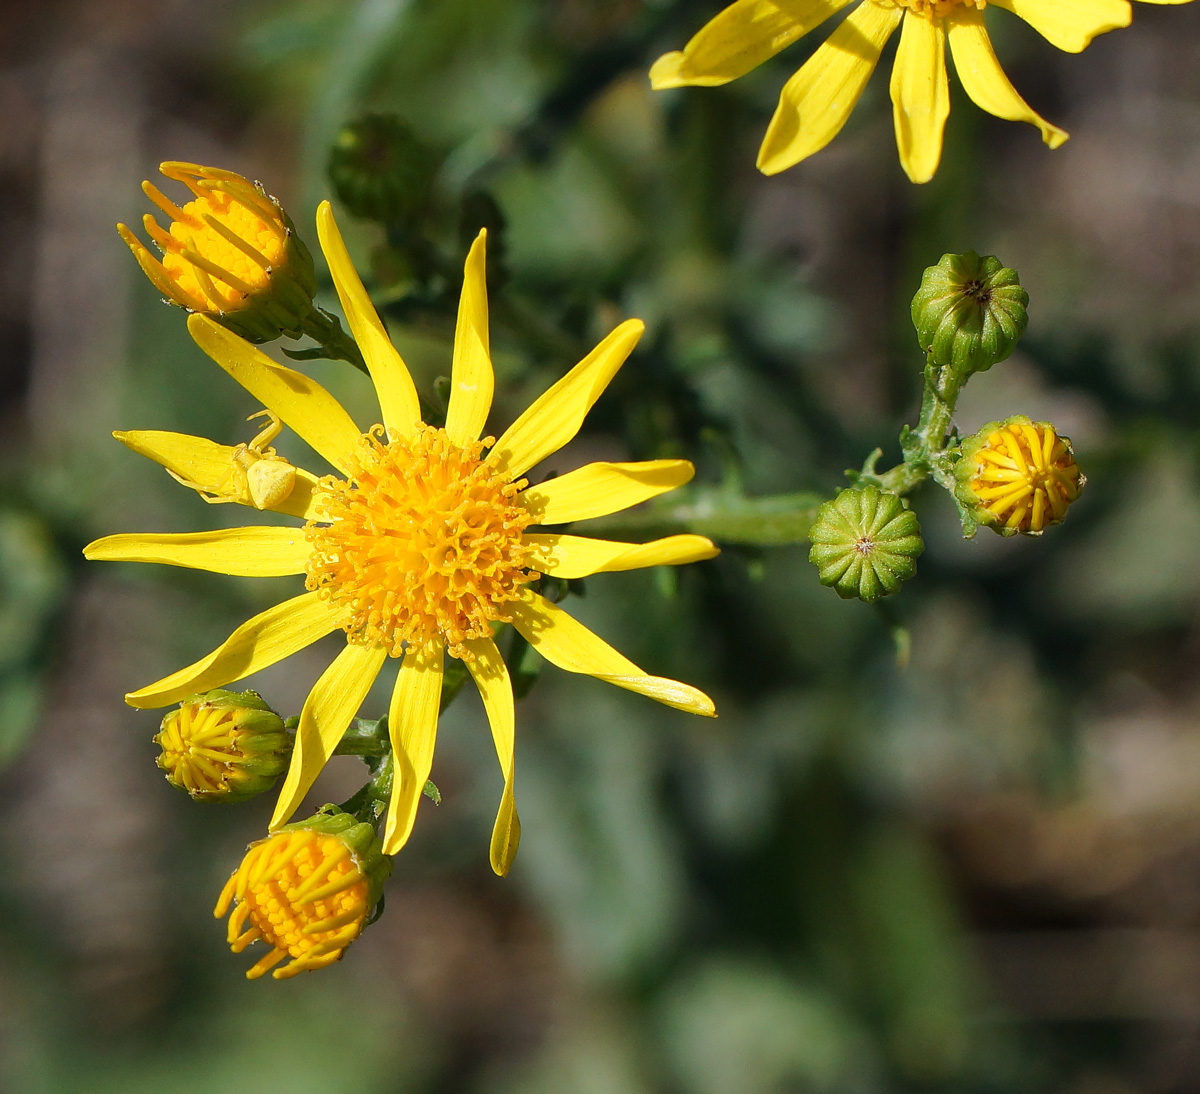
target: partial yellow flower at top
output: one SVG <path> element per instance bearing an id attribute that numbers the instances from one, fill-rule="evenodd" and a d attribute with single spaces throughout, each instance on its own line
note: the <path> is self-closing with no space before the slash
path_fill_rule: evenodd
<path id="1" fill-rule="evenodd" d="M 312 309 L 316 284 L 311 255 L 293 231 L 290 219 L 276 200 L 241 175 L 214 167 L 171 161 L 160 164 L 161 174 L 188 187 L 194 198 L 180 207 L 147 180 L 142 183 L 144 192 L 170 220 L 166 231 L 150 213 L 143 217 L 143 227 L 163 255 L 159 261 L 126 225 L 118 224 L 117 229 L 149 279 L 169 301 L 194 312 L 218 318 L 226 327 L 255 342 L 271 341 L 285 334 L 298 338 Z"/>
<path id="2" fill-rule="evenodd" d="M 306 575 L 307 591 L 246 621 L 211 655 L 125 697 L 133 707 L 157 707 L 242 679 L 341 629 L 348 635 L 345 648 L 312 688 L 300 716 L 292 759 L 271 825 L 274 830 L 288 820 L 331 755 L 389 656 L 401 660 L 388 717 L 396 777 L 385 822 L 384 851 L 393 855 L 407 840 L 432 765 L 445 654 L 465 661 L 483 699 L 505 783 L 491 844 L 492 868 L 503 875 L 517 850 L 519 826 L 513 800 L 514 704 L 509 674 L 493 638 L 494 625 L 507 621 L 548 661 L 571 672 L 585 673 L 692 713 L 713 716 L 712 700 L 687 684 L 646 674 L 529 585 L 540 573 L 565 578 L 710 558 L 718 552 L 701 536 L 678 535 L 641 545 L 529 530 L 617 512 L 688 482 L 694 469 L 683 459 L 591 464 L 532 487 L 523 475 L 574 437 L 588 412 L 633 349 L 644 327 L 634 319 L 621 324 L 496 439 L 482 435 L 493 395 L 485 272 L 485 233 L 481 232 L 467 256 L 453 351 L 451 390 L 445 427 L 423 424 L 415 386 L 356 274 L 327 202 L 318 210 L 318 232 L 342 305 L 375 385 L 384 423 L 363 431 L 327 391 L 307 376 L 277 363 L 204 315 L 191 316 L 188 329 L 203 350 L 337 470 L 323 479 L 297 468 L 292 489 L 263 507 L 305 519 L 304 527 L 254 526 L 190 534 L 114 534 L 86 547 L 87 558 L 164 563 L 240 576 Z M 182 434 L 143 431 L 116 434 L 128 446 L 154 459 L 195 490 L 243 505 L 258 504 L 228 481 L 243 450 Z"/>
<path id="3" fill-rule="evenodd" d="M 998 117 L 1037 125 L 1049 147 L 1059 147 L 1069 135 L 1034 112 L 1011 85 L 995 56 L 983 19 L 988 0 L 737 0 L 715 16 L 681 50 L 665 54 L 653 64 L 649 77 L 654 88 L 721 85 L 746 74 L 847 6 L 857 5 L 786 84 L 759 151 L 757 166 L 767 175 L 779 173 L 825 147 L 845 125 L 894 30 L 902 29 L 890 84 L 897 144 L 902 167 L 913 182 L 924 183 L 934 176 L 940 159 L 944 127 L 949 111 L 949 90 L 945 59 L 947 40 L 964 90 L 979 107 Z M 990 0 L 1025 20 L 1054 46 L 1068 52 L 1080 52 L 1100 33 L 1129 25 L 1132 5 L 1126 0 Z M 1190 0 L 1143 0 L 1150 3 L 1175 4 Z"/>

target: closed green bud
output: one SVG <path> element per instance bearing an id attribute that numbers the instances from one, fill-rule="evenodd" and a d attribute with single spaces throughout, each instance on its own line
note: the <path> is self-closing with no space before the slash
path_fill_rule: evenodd
<path id="1" fill-rule="evenodd" d="M 872 484 L 844 489 L 837 497 L 823 504 L 808 535 L 812 545 L 808 559 L 818 568 L 821 584 L 833 587 L 843 599 L 857 598 L 869 603 L 896 591 L 902 582 L 916 573 L 916 559 L 924 549 L 917 516 L 906 507 L 899 496 L 881 490 Z"/>
<path id="2" fill-rule="evenodd" d="M 1061 523 L 1086 482 L 1076 462 L 1069 439 L 1058 435 L 1052 423 L 1031 421 L 1027 416 L 1013 416 L 1002 422 L 992 422 L 962 442 L 960 458 L 955 466 L 955 496 L 963 513 L 968 535 L 974 533 L 971 521 L 988 526 L 1005 537 L 1017 534 L 1039 535 L 1050 525 Z"/>
<path id="3" fill-rule="evenodd" d="M 963 377 L 973 372 L 984 371 L 1011 354 L 1027 325 L 1028 294 L 1019 284 L 1017 271 L 1003 266 L 995 256 L 981 257 L 972 250 L 960 255 L 944 254 L 936 266 L 928 267 L 923 274 L 920 288 L 912 301 L 911 316 L 921 346 L 939 367 L 950 366 Z"/>
<path id="4" fill-rule="evenodd" d="M 408 126 L 392 115 L 370 114 L 346 125 L 339 132 L 331 150 L 327 168 L 329 178 L 341 203 L 356 216 L 385 223 L 404 223 L 414 221 L 425 209 L 433 180 L 440 166 L 439 156 L 416 137 Z"/>
<path id="5" fill-rule="evenodd" d="M 231 802 L 242 801 L 269 789 L 288 766 L 293 742 L 281 719 L 254 690 L 240 693 L 219 689 L 187 697 L 177 709 L 167 713 L 154 740 L 162 750 L 157 762 L 171 784 L 188 793 L 194 800 Z"/>

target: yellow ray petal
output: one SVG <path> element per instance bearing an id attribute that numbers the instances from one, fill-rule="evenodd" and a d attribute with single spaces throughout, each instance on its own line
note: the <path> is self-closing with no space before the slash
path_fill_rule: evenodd
<path id="1" fill-rule="evenodd" d="M 924 183 L 933 178 L 940 160 L 944 126 L 950 109 L 948 81 L 945 65 L 945 37 L 941 22 L 908 12 L 903 20 L 900 40 L 894 63 L 890 87 L 894 110 L 894 124 L 901 165 L 913 183 Z"/>
<path id="2" fill-rule="evenodd" d="M 1008 80 L 993 50 L 984 21 L 984 12 L 974 8 L 959 7 L 946 17 L 946 29 L 956 70 L 967 94 L 980 108 L 998 117 L 1012 121 L 1026 122 L 1039 128 L 1045 143 L 1052 148 L 1057 148 L 1069 138 L 1065 131 L 1047 122 L 1029 107 Z"/>
<path id="3" fill-rule="evenodd" d="M 784 87 L 776 110 L 759 151 L 757 166 L 765 174 L 771 175 L 790 167 L 823 148 L 838 134 L 850 115 L 877 64 L 882 48 L 902 17 L 903 10 L 865 2 L 851 12 Z"/>
<path id="4" fill-rule="evenodd" d="M 507 605 L 515 628 L 540 654 L 553 664 L 568 671 L 586 674 L 647 696 L 672 707 L 701 715 L 715 716 L 715 708 L 710 698 L 699 690 L 678 681 L 648 675 L 567 613 L 536 593 L 526 590 L 521 600 Z"/>
<path id="5" fill-rule="evenodd" d="M 384 854 L 394 854 L 407 842 L 412 830 L 418 805 L 432 768 L 443 673 L 443 642 L 436 638 L 424 647 L 409 647 L 404 656 L 393 693 L 389 711 L 389 729 L 395 765 L 392 795 L 387 814 L 383 842 Z"/>
<path id="6" fill-rule="evenodd" d="M 486 228 L 474 241 L 466 260 L 455 335 L 450 393 L 445 428 L 454 444 L 465 445 L 478 439 L 483 431 L 492 401 L 494 378 L 490 355 L 486 277 Z"/>
<path id="7" fill-rule="evenodd" d="M 655 62 L 650 71 L 651 84 L 655 90 L 683 86 L 718 86 L 744 75 L 816 27 L 851 0 L 736 0 L 708 22 L 692 37 L 683 50 L 665 54 Z"/>
<path id="8" fill-rule="evenodd" d="M 236 448 L 218 444 L 206 438 L 164 431 L 115 431 L 113 436 L 131 449 L 155 461 L 180 478 L 209 493 L 218 494 L 227 482 L 234 463 Z M 316 501 L 318 477 L 297 467 L 295 484 L 287 499 L 267 507 L 271 511 L 283 513 L 306 519 L 314 519 L 318 512 Z"/>
<path id="9" fill-rule="evenodd" d="M 165 564 L 211 571 L 228 575 L 253 577 L 284 576 L 303 573 L 311 548 L 301 528 L 251 526 L 238 528 L 178 534 L 119 534 L 98 539 L 84 548 L 84 556 L 90 560 L 129 561 Z"/>
<path id="10" fill-rule="evenodd" d="M 348 323 L 370 372 L 380 404 L 384 425 L 393 437 L 412 435 L 421 418 L 418 394 L 407 367 L 392 343 L 354 267 L 337 225 L 329 201 L 322 201 L 317 212 L 318 236 Z"/>
<path id="11" fill-rule="evenodd" d="M 1125 0 L 990 0 L 997 6 L 1007 9 L 1026 21 L 1055 47 L 1068 52 L 1080 52 L 1099 34 L 1129 25 L 1132 18 L 1131 5 Z"/>
<path id="12" fill-rule="evenodd" d="M 565 579 L 585 577 L 599 572 L 612 572 L 661 565 L 678 565 L 714 557 L 720 551 L 709 539 L 695 535 L 677 535 L 642 544 L 625 543 L 559 534 L 525 534 L 523 543 L 534 548 L 529 564 L 530 568 L 549 575 Z"/>
<path id="13" fill-rule="evenodd" d="M 511 681 L 505 664 L 493 640 L 486 638 L 467 642 L 467 650 L 475 656 L 467 665 L 483 700 L 505 784 L 491 839 L 490 859 L 493 870 L 499 876 L 506 875 L 517 853 L 521 829 L 515 807 L 514 782 L 515 713 Z"/>
<path id="14" fill-rule="evenodd" d="M 294 748 L 286 778 L 270 823 L 272 831 L 288 821 L 327 762 L 365 698 L 387 658 L 386 649 L 349 643 L 315 683 L 305 702 L 296 732 Z"/>
<path id="15" fill-rule="evenodd" d="M 126 695 L 127 704 L 142 709 L 171 705 L 193 693 L 222 687 L 269 666 L 304 648 L 338 628 L 339 615 L 314 593 L 305 593 L 266 610 L 238 627 L 223 644 L 204 658 L 148 686 Z"/>
<path id="16" fill-rule="evenodd" d="M 205 316 L 192 314 L 188 321 L 189 330 L 197 344 L 219 365 L 338 470 L 348 474 L 352 454 L 362 432 L 337 401 L 326 389 L 304 374 L 276 363 L 260 350 Z"/>
<path id="17" fill-rule="evenodd" d="M 543 524 L 556 524 L 606 515 L 632 506 L 687 483 L 694 475 L 693 465 L 687 460 L 666 459 L 626 463 L 596 462 L 526 489 L 517 498 Z"/>
<path id="18" fill-rule="evenodd" d="M 562 447 L 575 436 L 588 412 L 632 351 L 645 327 L 640 320 L 627 320 L 610 333 L 596 348 L 532 404 L 503 435 L 489 454 L 488 461 L 516 478 L 547 456 Z"/>

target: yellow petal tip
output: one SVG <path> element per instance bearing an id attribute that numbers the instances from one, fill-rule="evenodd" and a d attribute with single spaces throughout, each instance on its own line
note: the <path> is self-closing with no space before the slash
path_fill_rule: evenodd
<path id="1" fill-rule="evenodd" d="M 687 80 L 682 71 L 685 54 L 681 51 L 673 51 L 659 57 L 652 66 L 649 73 L 649 77 L 652 89 L 657 90 L 667 89 L 686 85 Z"/>

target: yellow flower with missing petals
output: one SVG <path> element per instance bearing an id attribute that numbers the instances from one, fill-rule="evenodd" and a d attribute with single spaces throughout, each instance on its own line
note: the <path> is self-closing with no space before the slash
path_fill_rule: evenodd
<path id="1" fill-rule="evenodd" d="M 649 75 L 654 88 L 721 85 L 744 75 L 854 2 L 854 9 L 785 85 L 756 161 L 763 173 L 775 175 L 825 147 L 845 125 L 893 32 L 901 30 L 890 86 L 900 163 L 913 183 L 931 180 L 940 160 L 944 127 L 949 111 L 949 89 L 945 59 L 947 40 L 963 89 L 979 107 L 1000 118 L 1036 125 L 1049 147 L 1059 147 L 1069 135 L 1036 114 L 1013 88 L 995 56 L 983 19 L 988 0 L 736 0 L 707 23 L 682 50 L 662 55 Z M 1131 23 L 1131 6 L 1127 0 L 990 0 L 1025 20 L 1054 46 L 1068 52 L 1082 51 L 1096 35 Z M 1174 4 L 1189 0 L 1144 0 L 1151 3 Z"/>
<path id="2" fill-rule="evenodd" d="M 1046 527 L 1063 522 L 1070 504 L 1076 500 L 1087 481 L 1076 462 L 1069 439 L 1060 436 L 1050 422 L 1034 422 L 1020 415 L 987 425 L 963 442 L 960 459 L 955 469 L 957 497 L 973 518 L 1004 536 L 1042 534 Z"/>
<path id="3" fill-rule="evenodd" d="M 347 947 L 359 936 L 379 902 L 383 885 L 393 868 L 371 826 L 329 806 L 313 817 L 285 828 L 253 844 L 221 892 L 213 914 L 220 919 L 232 908 L 226 935 L 234 954 L 261 940 L 273 949 L 246 972 L 247 979 L 257 979 L 273 968 L 273 978 L 284 979 L 340 961 Z M 288 957 L 292 960 L 280 968 L 274 967 Z"/>
<path id="4" fill-rule="evenodd" d="M 481 231 L 466 260 L 453 353 L 451 390 L 444 429 L 422 423 L 415 386 L 355 272 L 327 202 L 318 210 L 318 233 L 346 315 L 374 382 L 384 423 L 363 431 L 329 393 L 309 377 L 277 363 L 206 316 L 190 316 L 189 330 L 203 350 L 337 470 L 322 479 L 298 467 L 292 489 L 264 507 L 305 519 L 305 527 L 254 526 L 190 534 L 130 534 L 105 537 L 84 549 L 88 558 L 165 563 L 240 576 L 306 575 L 307 592 L 249 619 L 207 657 L 125 697 L 135 707 L 157 707 L 244 678 L 341 629 L 348 644 L 313 687 L 301 712 L 293 754 L 271 827 L 286 823 L 331 755 L 389 656 L 401 660 L 388 714 L 396 773 L 384 831 L 384 850 L 393 854 L 407 841 L 432 764 L 445 653 L 465 661 L 482 697 L 506 784 L 490 846 L 492 867 L 506 873 L 516 850 L 520 830 L 513 801 L 514 704 L 510 678 L 492 635 L 495 623 L 508 622 L 548 661 L 569 671 L 588 674 L 686 711 L 712 716 L 712 700 L 691 686 L 645 673 L 529 585 L 539 573 L 564 578 L 709 558 L 717 549 L 704 537 L 681 534 L 642 545 L 528 530 L 534 525 L 558 525 L 625 509 L 690 481 L 694 468 L 683 459 L 591 464 L 538 485 L 528 486 L 524 473 L 571 440 L 642 334 L 640 321 L 624 321 L 495 440 L 482 435 L 493 394 L 485 272 L 485 233 Z M 246 506 L 250 497 L 229 478 L 241 450 L 183 434 L 140 431 L 116 435 L 199 492 Z"/>
<path id="5" fill-rule="evenodd" d="M 165 230 L 150 213 L 143 217 L 143 227 L 164 256 L 159 261 L 125 224 L 117 224 L 117 230 L 147 276 L 168 301 L 191 311 L 218 318 L 226 327 L 255 342 L 271 341 L 285 334 L 298 338 L 311 311 L 317 284 L 310 254 L 295 234 L 285 210 L 262 187 L 233 172 L 196 164 L 168 161 L 159 165 L 163 176 L 187 186 L 194 197 L 180 207 L 147 180 L 141 184 L 146 195 L 171 220 Z"/>

